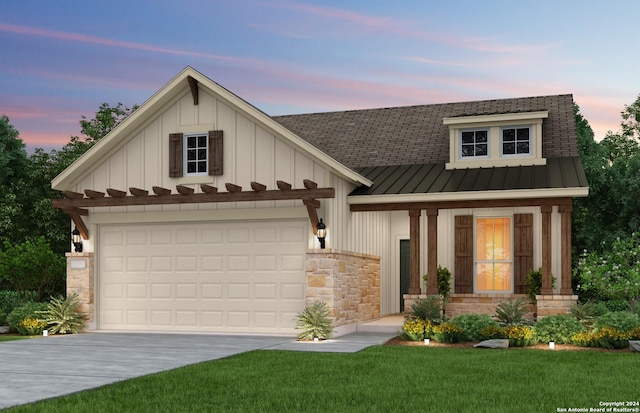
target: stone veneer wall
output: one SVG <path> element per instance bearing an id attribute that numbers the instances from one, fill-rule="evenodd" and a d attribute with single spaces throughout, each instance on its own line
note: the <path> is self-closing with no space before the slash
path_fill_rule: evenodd
<path id="1" fill-rule="evenodd" d="M 319 302 L 325 302 L 334 321 L 334 328 L 378 318 L 380 317 L 380 257 L 352 252 L 332 250 L 309 250 L 306 255 L 306 304 L 310 305 Z"/>
<path id="2" fill-rule="evenodd" d="M 446 316 L 452 318 L 462 314 L 485 314 L 494 315 L 496 307 L 502 301 L 512 298 L 517 298 L 522 297 L 528 299 L 528 296 L 523 294 L 513 294 L 508 296 L 495 294 L 454 294 L 449 295 L 445 308 Z M 426 298 L 426 295 L 408 295 L 405 296 L 405 314 L 409 314 L 412 305 L 417 299 Z M 534 305 L 529 305 L 529 312 L 524 317 L 533 318 L 536 308 Z"/>
<path id="3" fill-rule="evenodd" d="M 451 294 L 446 305 L 446 315 L 451 318 L 461 314 L 487 314 L 494 315 L 496 306 L 502 301 L 511 298 L 523 297 L 528 299 L 528 296 L 523 294 L 519 295 L 515 294 L 507 296 L 494 294 Z M 546 316 L 562 314 L 568 314 L 571 306 L 578 302 L 578 295 L 536 295 L 537 305 L 530 304 L 529 311 L 524 317 L 533 318 L 535 313 L 538 320 Z M 409 314 L 411 310 L 411 306 L 417 299 L 426 298 L 426 295 L 416 295 L 404 294 L 405 304 L 404 314 Z"/>
<path id="4" fill-rule="evenodd" d="M 564 314 L 569 314 L 569 310 L 571 306 L 577 303 L 578 297 L 577 295 L 536 295 L 537 305 L 537 313 L 538 319 L 544 318 L 546 316 Z"/>
<path id="5" fill-rule="evenodd" d="M 88 323 L 90 327 L 95 325 L 94 283 L 94 253 L 67 253 L 67 277 L 66 281 L 67 287 L 67 296 L 76 293 L 79 298 L 81 311 L 88 316 Z"/>

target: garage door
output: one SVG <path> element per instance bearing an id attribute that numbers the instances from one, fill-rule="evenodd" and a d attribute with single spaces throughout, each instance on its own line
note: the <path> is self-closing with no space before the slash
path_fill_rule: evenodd
<path id="1" fill-rule="evenodd" d="M 106 330 L 226 332 L 294 334 L 295 315 L 305 307 L 305 253 L 307 245 L 308 221 L 286 220 L 282 221 L 220 222 L 168 224 L 121 225 L 102 225 L 99 230 L 98 287 L 98 328 Z"/>

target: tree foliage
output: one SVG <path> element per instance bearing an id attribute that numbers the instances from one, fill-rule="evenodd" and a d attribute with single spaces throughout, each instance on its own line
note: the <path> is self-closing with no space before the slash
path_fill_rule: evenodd
<path id="1" fill-rule="evenodd" d="M 610 131 L 600 143 L 595 141 L 593 132 L 587 122 L 579 112 L 579 108 L 575 106 L 575 114 L 579 153 L 589 184 L 589 197 L 574 199 L 573 224 L 573 254 L 575 263 L 584 250 L 598 253 L 608 250 L 617 238 L 625 239 L 640 231 L 640 199 L 637 195 L 640 191 L 640 127 L 638 120 L 640 116 L 640 96 L 633 104 L 626 106 L 622 113 L 621 131 L 615 133 Z"/>
<path id="2" fill-rule="evenodd" d="M 33 241 L 28 241 L 18 244 L 4 243 L 4 250 L 0 251 L 0 277 L 4 278 L 13 290 L 27 296 L 35 292 L 39 301 L 43 300 L 61 289 L 61 284 L 64 284 L 66 268 L 66 260 L 61 256 L 54 253 L 49 244 L 42 236 Z"/>
<path id="3" fill-rule="evenodd" d="M 40 148 L 36 149 L 34 153 L 28 156 L 23 142 L 19 139 L 17 131 L 9 123 L 9 119 L 5 116 L 0 117 L 0 245 L 6 243 L 21 243 L 27 241 L 34 241 L 42 235 L 49 241 L 52 249 L 56 254 L 62 255 L 69 250 L 69 217 L 60 210 L 52 208 L 50 200 L 60 197 L 60 193 L 51 189 L 51 181 L 137 109 L 137 104 L 130 108 L 124 106 L 120 103 L 113 107 L 104 102 L 91 120 L 82 115 L 80 121 L 82 137 L 73 136 L 62 149 L 47 152 Z"/>

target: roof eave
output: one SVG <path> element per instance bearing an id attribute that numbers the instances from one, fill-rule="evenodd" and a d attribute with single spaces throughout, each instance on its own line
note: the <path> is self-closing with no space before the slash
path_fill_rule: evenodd
<path id="1" fill-rule="evenodd" d="M 351 195 L 347 197 L 348 204 L 373 204 L 396 203 L 427 202 L 437 202 L 487 200 L 519 199 L 536 198 L 552 198 L 585 197 L 589 195 L 589 187 L 574 187 L 572 188 L 550 188 L 488 191 L 471 191 L 428 193 L 398 194 L 372 195 Z"/>
<path id="2" fill-rule="evenodd" d="M 228 102 L 261 122 L 279 136 L 293 145 L 303 152 L 323 163 L 337 174 L 353 183 L 370 187 L 373 182 L 344 165 L 285 128 L 263 112 L 194 69 L 188 66 L 155 93 L 127 118 L 60 174 L 52 180 L 52 188 L 58 190 L 72 190 L 77 181 L 104 156 L 119 145 L 124 137 L 129 136 L 146 121 L 149 112 L 160 108 L 188 89 L 187 77 L 192 77 L 212 92 Z"/>

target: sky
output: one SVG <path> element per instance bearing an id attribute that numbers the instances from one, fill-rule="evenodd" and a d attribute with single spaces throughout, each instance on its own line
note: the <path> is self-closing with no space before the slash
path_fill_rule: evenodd
<path id="1" fill-rule="evenodd" d="M 72 136 L 80 136 L 80 116 L 92 119 L 102 103 L 131 105 L 142 104 L 186 66 L 191 66 L 269 115 L 306 113 L 571 93 L 600 141 L 609 130 L 619 131 L 623 107 L 633 103 L 640 93 L 640 55 L 637 50 L 640 1 L 595 0 L 477 1 L 330 0 L 326 1 L 260 0 L 95 0 L 0 0 L 0 115 L 6 114 L 28 148 L 60 149 Z"/>

